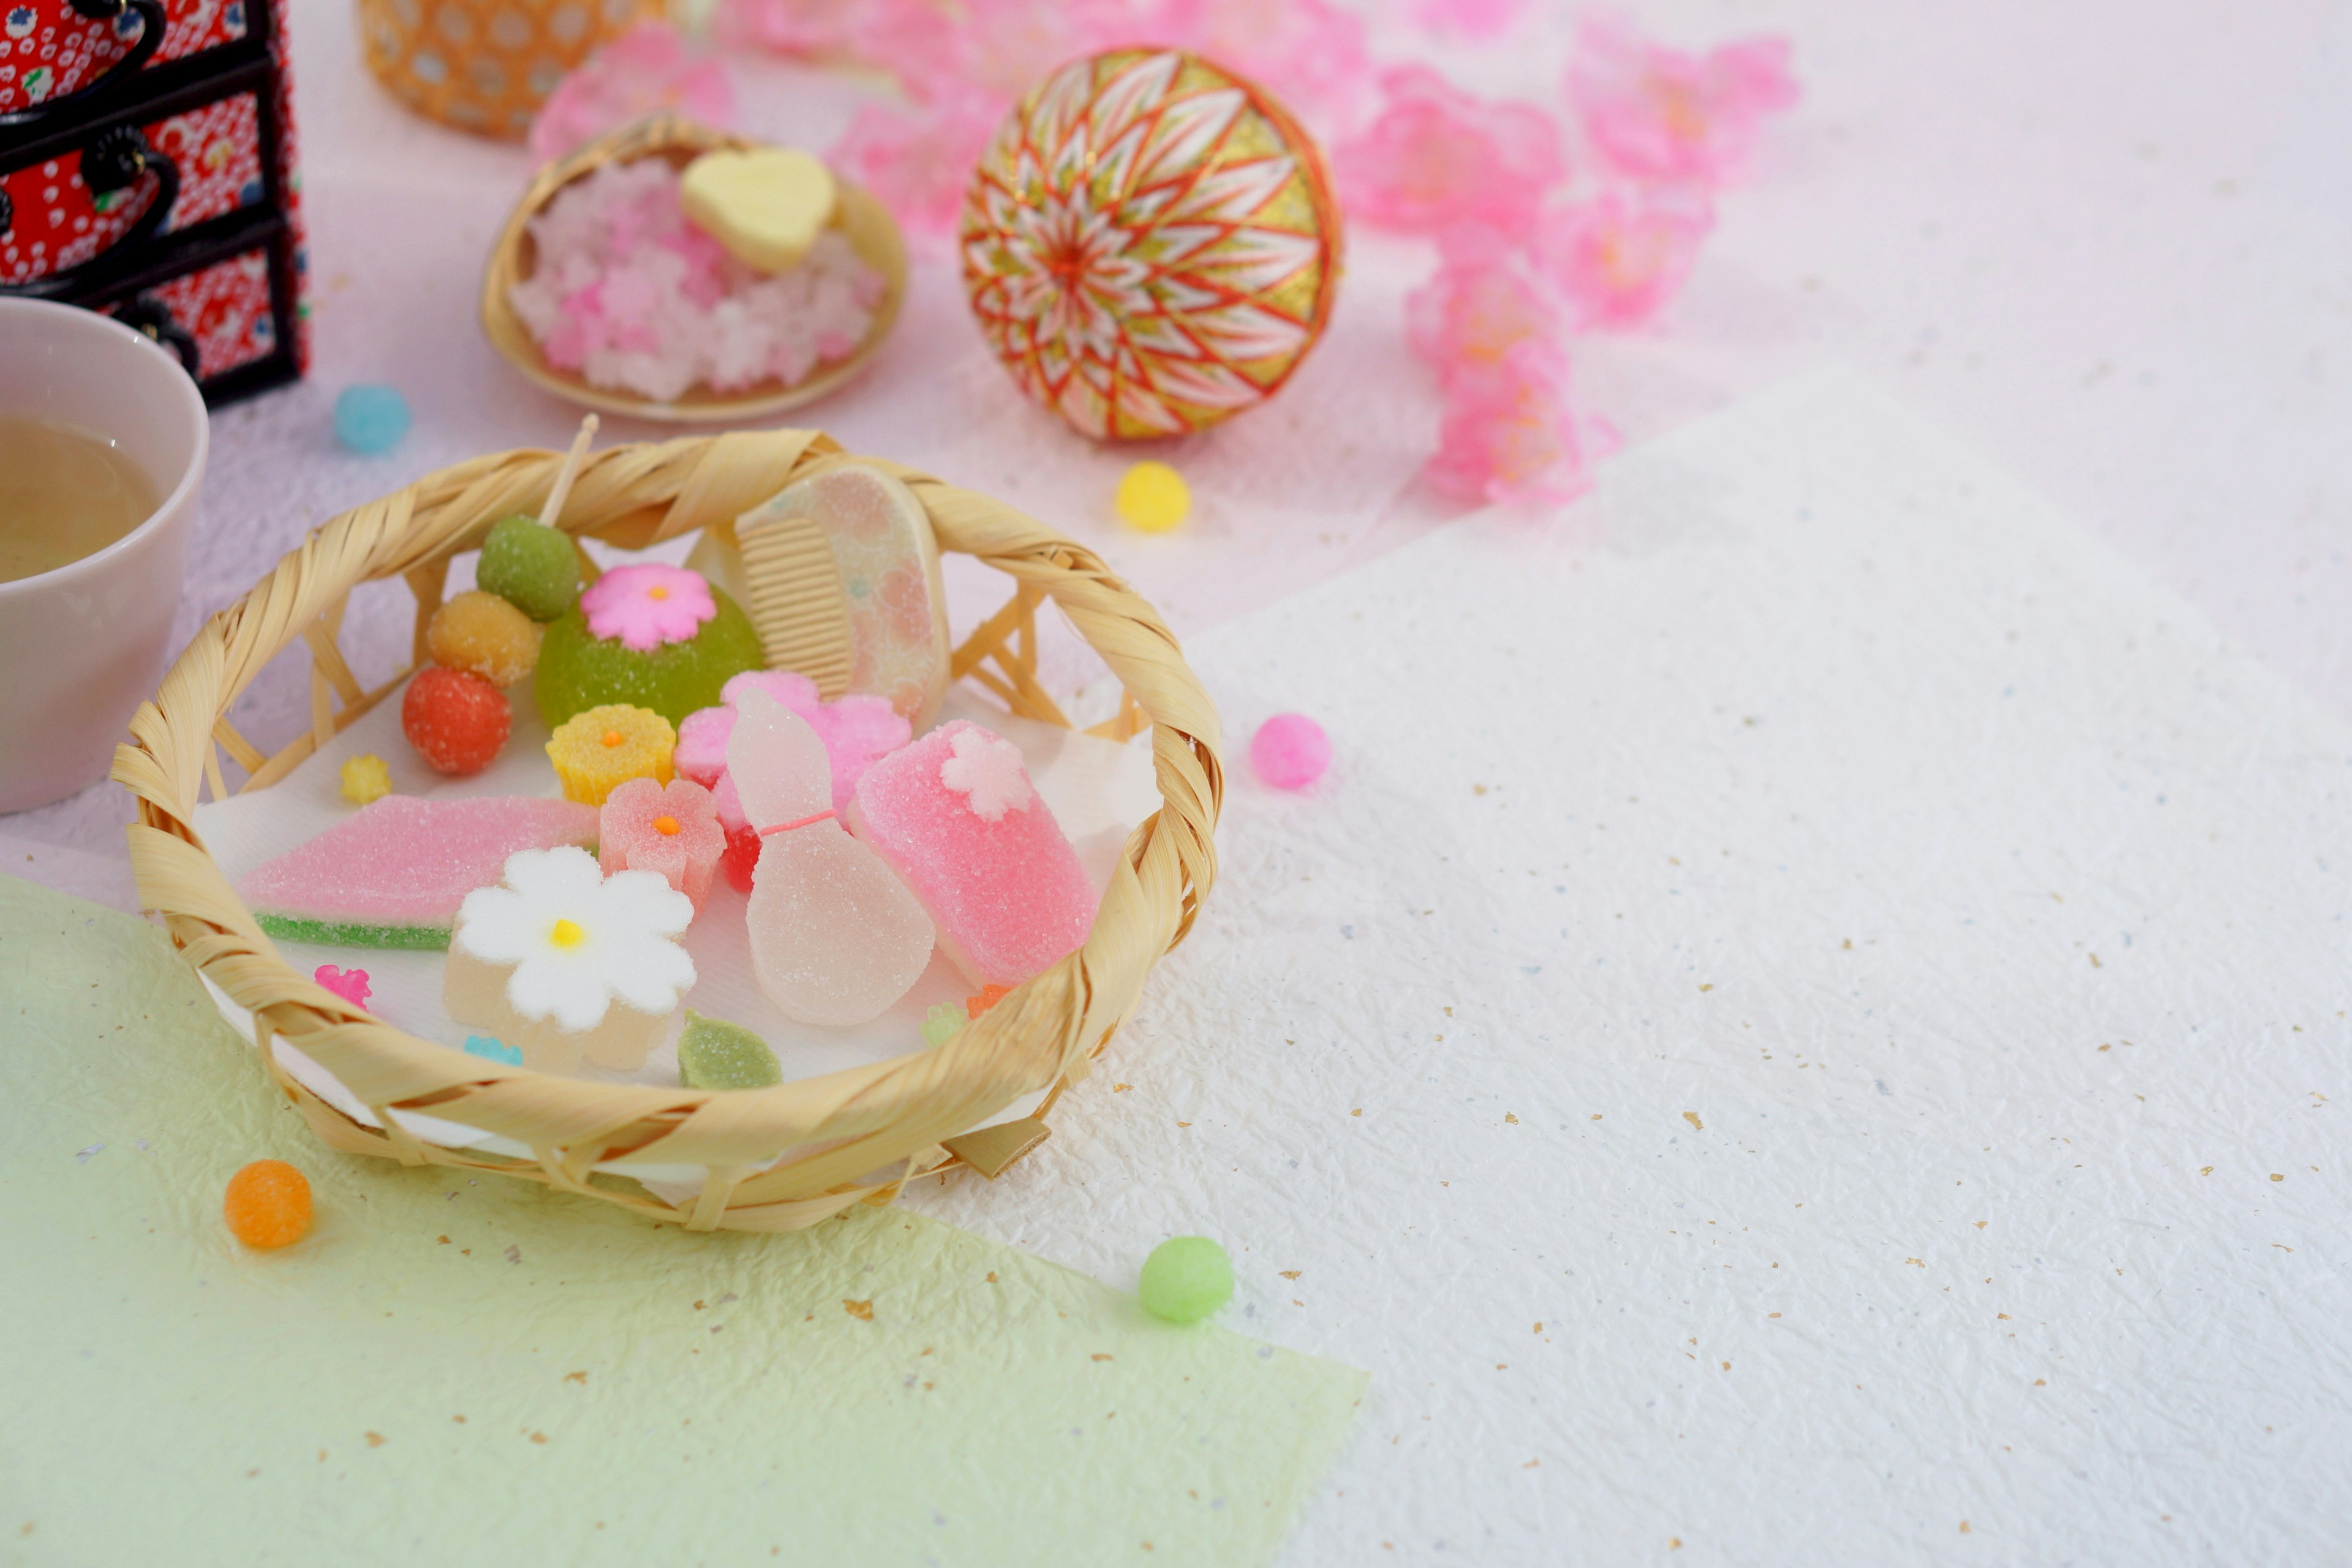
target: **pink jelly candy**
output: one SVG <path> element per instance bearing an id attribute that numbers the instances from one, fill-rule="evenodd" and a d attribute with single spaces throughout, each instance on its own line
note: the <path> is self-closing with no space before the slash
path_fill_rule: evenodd
<path id="1" fill-rule="evenodd" d="M 371 994 L 370 978 L 366 970 L 356 968 L 342 970 L 332 964 L 321 964 L 315 970 L 313 978 L 318 984 L 357 1007 L 365 1008 Z"/>
<path id="2" fill-rule="evenodd" d="M 1330 761 L 1330 744 L 1321 726 L 1312 719 L 1296 712 L 1277 714 L 1262 724 L 1251 742 L 1250 755 L 1254 769 L 1265 783 L 1289 791 L 1307 788 L 1322 776 Z"/>
<path id="3" fill-rule="evenodd" d="M 723 772 L 712 793 L 719 820 L 727 838 L 720 863 L 730 884 L 740 891 L 750 892 L 762 839 L 745 816 L 733 780 Z"/>
<path id="4" fill-rule="evenodd" d="M 873 764 L 861 780 L 852 809 L 852 829 L 884 858 L 931 913 L 942 949 L 973 984 L 1013 986 L 1031 978 L 1084 942 L 1097 910 L 1097 892 L 1045 803 L 1036 794 L 1015 745 L 978 726 L 957 720 Z"/>
<path id="5" fill-rule="evenodd" d="M 602 871 L 608 876 L 624 869 L 645 869 L 661 874 L 674 889 L 684 892 L 699 913 L 727 842 L 710 790 L 684 778 L 664 784 L 645 776 L 622 783 L 606 799 L 600 810 L 599 857 Z"/>
<path id="6" fill-rule="evenodd" d="M 821 701 L 814 680 L 790 671 L 748 671 L 731 678 L 721 690 L 722 705 L 689 714 L 680 727 L 673 764 L 680 774 L 715 788 L 726 764 L 726 750 L 743 693 L 760 689 L 810 724 L 824 743 L 832 776 L 833 803 L 835 810 L 845 810 L 860 776 L 876 759 L 907 743 L 912 732 L 909 723 L 885 698 L 854 693 L 829 703 Z"/>
<path id="7" fill-rule="evenodd" d="M 923 908 L 867 846 L 848 836 L 832 805 L 826 751 L 813 727 L 760 689 L 743 692 L 728 749 L 728 773 L 740 791 L 743 810 L 762 838 L 747 916 L 752 964 L 761 988 L 786 1016 L 807 1024 L 835 1026 L 863 1023 L 879 1015 L 910 988 L 929 963 L 933 942 L 932 922 Z"/>

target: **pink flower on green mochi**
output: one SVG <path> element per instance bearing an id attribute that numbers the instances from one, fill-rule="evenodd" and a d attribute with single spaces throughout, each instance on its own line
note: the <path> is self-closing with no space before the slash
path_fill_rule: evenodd
<path id="1" fill-rule="evenodd" d="M 1601 17 L 1584 22 L 1566 76 L 1567 91 L 1597 153 L 1619 173 L 1639 179 L 1722 184 L 1740 170 L 1769 116 L 1793 106 L 1801 93 L 1789 67 L 1790 46 L 1784 37 L 1759 37 L 1734 41 L 1702 56 L 1651 43 L 1620 17 Z"/>
<path id="2" fill-rule="evenodd" d="M 1532 268 L 1525 251 L 1484 225 L 1465 225 L 1440 237 L 1440 268 L 1408 297 L 1406 303 L 1408 340 L 1414 352 L 1436 367 L 1447 381 L 1465 365 L 1495 365 L 1518 343 L 1553 339 L 1564 323 L 1550 289 Z"/>
<path id="3" fill-rule="evenodd" d="M 596 51 L 558 84 L 531 124 L 529 140 L 531 153 L 543 163 L 559 159 L 595 138 L 657 110 L 675 110 L 708 124 L 723 127 L 734 119 L 734 90 L 722 63 L 690 48 L 677 29 L 663 22 L 644 20 Z"/>
<path id="4" fill-rule="evenodd" d="M 614 789 L 600 809 L 598 857 L 601 869 L 608 876 L 622 870 L 646 870 L 661 875 L 674 889 L 686 893 L 698 913 L 706 900 L 727 840 L 711 791 L 688 779 L 675 779 L 666 784 L 648 777 L 629 780 Z"/>
<path id="5" fill-rule="evenodd" d="M 580 596 L 580 605 L 592 633 L 600 639 L 617 639 L 631 651 L 648 652 L 666 644 L 690 640 L 718 612 L 709 584 L 699 573 L 682 567 L 648 563 L 623 566 L 605 573 Z"/>
<path id="6" fill-rule="evenodd" d="M 1616 447 L 1616 433 L 1607 423 L 1580 415 L 1571 404 L 1566 353 L 1552 342 L 1528 342 L 1517 345 L 1494 364 L 1467 364 L 1450 381 L 1439 450 L 1423 470 L 1433 489 L 1462 499 L 1508 505 L 1571 500 L 1590 486 L 1590 464 Z"/>
<path id="7" fill-rule="evenodd" d="M 1335 149 L 1332 163 L 1350 214 L 1376 226 L 1410 233 L 1435 233 L 1464 222 L 1482 222 L 1515 237 L 1528 233 L 1542 198 L 1567 174 L 1557 125 L 1542 110 L 1522 102 L 1487 103 L 1462 91 L 1426 67 L 1410 66 L 1389 70 L 1380 79 L 1385 103 L 1367 130 Z"/>
<path id="8" fill-rule="evenodd" d="M 1535 247 L 1539 264 L 1567 300 L 1580 329 L 1633 327 L 1654 318 L 1680 289 L 1714 223 L 1713 206 L 1702 190 L 1659 187 L 1630 194 L 1610 192 L 1552 210 L 1542 219 Z"/>

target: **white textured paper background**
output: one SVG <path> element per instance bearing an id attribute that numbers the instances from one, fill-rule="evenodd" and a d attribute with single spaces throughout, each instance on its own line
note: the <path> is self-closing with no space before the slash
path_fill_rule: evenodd
<path id="1" fill-rule="evenodd" d="M 1333 773 L 1307 797 L 1275 796 L 1235 768 L 1214 895 L 1096 1076 L 1063 1101 L 1052 1142 L 1000 1182 L 922 1188 L 919 1207 L 1120 1283 L 1132 1277 L 1137 1237 L 1203 1229 L 1230 1242 L 1244 1282 L 1234 1326 L 1370 1369 L 1373 1390 L 1354 1444 L 1287 1549 L 1286 1563 L 2317 1563 L 2337 1559 L 2352 1502 L 2352 1301 L 2342 1258 L 2352 735 L 2187 607 L 1998 474 L 1893 416 L 1880 389 L 1834 376 L 1778 389 L 1628 457 L 1559 531 L 1477 521 L 1200 638 L 1189 649 L 1241 740 L 1279 707 L 1317 713 L 1335 736 Z"/>

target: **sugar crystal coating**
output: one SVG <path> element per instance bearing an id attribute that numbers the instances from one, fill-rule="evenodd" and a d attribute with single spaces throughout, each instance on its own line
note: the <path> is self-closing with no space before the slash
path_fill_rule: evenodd
<path id="1" fill-rule="evenodd" d="M 329 829 L 250 872 L 240 884 L 239 894 L 268 933 L 292 941 L 427 950 L 444 948 L 462 900 L 472 889 L 497 881 L 507 858 L 518 850 L 593 843 L 598 814 L 583 805 L 534 797 L 428 798 L 392 795 L 371 804 Z"/>
<path id="2" fill-rule="evenodd" d="M 1249 752 L 1254 769 L 1264 782 L 1275 787 L 1290 790 L 1306 789 L 1321 777 L 1331 760 L 1328 738 L 1318 721 L 1301 713 L 1280 713 L 1267 720 L 1254 735 Z"/>
<path id="3" fill-rule="evenodd" d="M 445 774 L 466 777 L 481 771 L 494 760 L 511 731 L 511 705 L 497 687 L 475 674 L 430 665 L 412 678 L 402 702 L 402 725 L 404 735 L 429 766 Z"/>
<path id="4" fill-rule="evenodd" d="M 731 678 L 723 689 L 721 705 L 696 711 L 680 723 L 676 765 L 680 774 L 714 786 L 724 774 L 726 748 L 736 717 L 735 704 L 747 690 L 763 690 L 812 726 L 824 742 L 832 775 L 833 801 L 835 810 L 846 810 L 857 781 L 875 760 L 908 742 L 912 726 L 885 698 L 855 692 L 830 702 L 821 700 L 814 680 L 791 671 L 750 670 Z"/>
<path id="5" fill-rule="evenodd" d="M 673 777 L 672 758 L 676 737 L 669 721 L 657 713 L 625 704 L 610 704 L 579 711 L 556 727 L 545 747 L 567 799 L 601 806 L 615 787 L 633 778 L 647 778 L 665 784 Z"/>
<path id="6" fill-rule="evenodd" d="M 782 1065 L 765 1040 L 752 1030 L 732 1023 L 708 1017 L 688 1008 L 677 1048 L 681 1079 L 686 1088 L 713 1089 L 761 1088 L 782 1082 Z"/>
<path id="7" fill-rule="evenodd" d="M 852 809 L 852 829 L 886 860 L 933 916 L 942 950 L 975 984 L 1015 985 L 1043 971 L 1083 943 L 1094 920 L 1096 890 L 1045 801 L 1035 795 L 1016 746 L 978 726 L 956 720 L 875 763 L 860 782 Z"/>
<path id="8" fill-rule="evenodd" d="M 478 589 L 461 594 L 440 605 L 427 624 L 426 652 L 435 664 L 472 673 L 500 688 L 509 686 L 530 673 L 537 661 L 541 637 L 541 627 L 505 598 Z"/>
<path id="9" fill-rule="evenodd" d="M 550 622 L 572 607 L 579 596 L 579 564 L 572 539 L 559 529 L 545 526 L 530 517 L 516 513 L 494 524 L 485 541 L 476 570 L 477 585 L 505 599 L 536 622 Z"/>
<path id="10" fill-rule="evenodd" d="M 830 806 L 831 790 L 824 748 L 813 728 L 761 690 L 745 693 L 729 745 L 728 767 L 750 824 L 764 832 L 747 913 L 751 957 L 761 986 L 782 1011 L 798 1022 L 835 1026 L 866 1022 L 880 1014 L 911 987 L 928 963 L 933 941 L 932 922 L 914 898 L 866 846 L 849 837 Z"/>
<path id="11" fill-rule="evenodd" d="M 533 685 L 542 717 L 551 724 L 559 724 L 586 707 L 624 702 L 659 712 L 674 726 L 694 711 L 719 704 L 728 679 L 762 665 L 761 647 L 747 616 L 731 598 L 713 588 L 715 613 L 693 636 L 641 651 L 628 647 L 618 638 L 598 638 L 591 629 L 584 610 L 576 604 L 548 626 Z"/>
<path id="12" fill-rule="evenodd" d="M 301 1171 L 279 1160 L 263 1160 L 249 1163 L 232 1175 L 224 1197 L 224 1217 L 232 1234 L 246 1246 L 257 1249 L 272 1249 L 291 1244 L 306 1234 L 312 1221 L 312 1198 L 310 1184 Z"/>
<path id="13" fill-rule="evenodd" d="M 362 753 L 346 759 L 339 770 L 340 792 L 343 798 L 355 805 L 364 806 L 391 793 L 389 767 L 384 759 L 373 753 Z"/>
<path id="14" fill-rule="evenodd" d="M 656 872 L 688 897 L 699 913 L 727 842 L 710 791 L 687 779 L 674 779 L 665 784 L 646 776 L 620 783 L 606 798 L 600 810 L 599 860 L 604 872 L 640 868 Z"/>
<path id="15" fill-rule="evenodd" d="M 1176 1237 L 1160 1244 L 1149 1255 L 1141 1271 L 1139 1293 L 1145 1310 L 1168 1321 L 1189 1324 L 1203 1319 L 1225 1304 L 1233 1293 L 1234 1277 L 1230 1258 L 1220 1244 L 1203 1236 Z"/>

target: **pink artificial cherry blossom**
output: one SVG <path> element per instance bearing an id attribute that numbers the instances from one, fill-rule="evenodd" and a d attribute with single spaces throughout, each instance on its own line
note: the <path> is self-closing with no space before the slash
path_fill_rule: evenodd
<path id="1" fill-rule="evenodd" d="M 1567 301 L 1578 329 L 1634 327 L 1654 317 L 1682 286 L 1714 221 L 1712 203 L 1698 190 L 1655 187 L 1629 194 L 1612 191 L 1549 211 L 1540 221 L 1534 249 L 1539 267 Z"/>
<path id="2" fill-rule="evenodd" d="M 1467 500 L 1505 504 L 1568 501 L 1589 487 L 1591 463 L 1616 447 L 1616 433 L 1607 423 L 1580 415 L 1570 404 L 1565 353 L 1556 343 L 1532 341 L 1517 344 L 1494 364 L 1465 363 L 1449 383 L 1439 450 L 1423 469 L 1425 479 L 1441 492 Z"/>
<path id="3" fill-rule="evenodd" d="M 665 644 L 688 640 L 696 635 L 700 626 L 717 616 L 716 604 L 709 584 L 700 574 L 686 568 L 653 563 L 621 566 L 606 573 L 581 595 L 580 605 L 592 633 L 600 639 L 618 638 L 631 651 L 648 652 Z"/>
<path id="4" fill-rule="evenodd" d="M 1495 365 L 1519 343 L 1552 340 L 1563 326 L 1562 315 L 1549 289 L 1529 264 L 1526 252 L 1484 225 L 1465 225 L 1439 237 L 1439 269 L 1406 300 L 1408 341 L 1416 353 L 1437 367 L 1447 382 L 1463 365 Z"/>
<path id="5" fill-rule="evenodd" d="M 1210 58 L 1273 90 L 1286 106 L 1307 119 L 1336 124 L 1345 122 L 1370 83 L 1372 72 L 1363 17 L 1353 9 L 1319 0 L 1080 0 L 1097 47 L 1137 43 L 1187 49 Z"/>
<path id="6" fill-rule="evenodd" d="M 827 159 L 881 200 L 909 230 L 934 237 L 953 235 L 974 168 L 1012 102 L 972 89 L 948 85 L 928 100 L 905 109 L 872 103 L 863 105 L 842 138 L 832 147 Z"/>
<path id="7" fill-rule="evenodd" d="M 908 9 L 907 0 L 722 0 L 710 17 L 713 36 L 730 47 L 756 47 L 792 58 L 819 59 L 866 59 L 865 47 L 877 29 L 877 16 L 886 14 L 893 22 Z"/>
<path id="8" fill-rule="evenodd" d="M 1566 76 L 1567 91 L 1597 153 L 1614 169 L 1630 178 L 1722 184 L 1739 171 L 1769 116 L 1794 105 L 1801 93 L 1788 66 L 1790 47 L 1785 37 L 1761 37 L 1734 41 L 1702 56 L 1664 47 L 1643 37 L 1621 18 L 1604 17 L 1585 21 Z"/>
<path id="9" fill-rule="evenodd" d="M 1540 109 L 1522 102 L 1485 102 L 1460 90 L 1425 66 L 1391 68 L 1380 79 L 1385 104 L 1366 132 L 1337 147 L 1332 160 L 1349 213 L 1373 225 L 1410 233 L 1434 233 L 1464 222 L 1481 222 L 1516 237 L 1529 231 L 1541 198 L 1567 174 L 1556 124 Z"/>
<path id="10" fill-rule="evenodd" d="M 656 110 L 675 110 L 704 123 L 722 127 L 731 122 L 734 112 L 734 90 L 722 62 L 690 49 L 676 28 L 660 21 L 639 22 L 596 51 L 555 86 L 531 125 L 528 145 L 541 163 L 551 162 L 605 133 Z"/>
<path id="11" fill-rule="evenodd" d="M 1517 23 L 1525 7 L 1525 0 L 1414 0 L 1410 12 L 1412 22 L 1425 32 L 1456 34 L 1468 38 L 1493 38 L 1508 31 Z"/>

